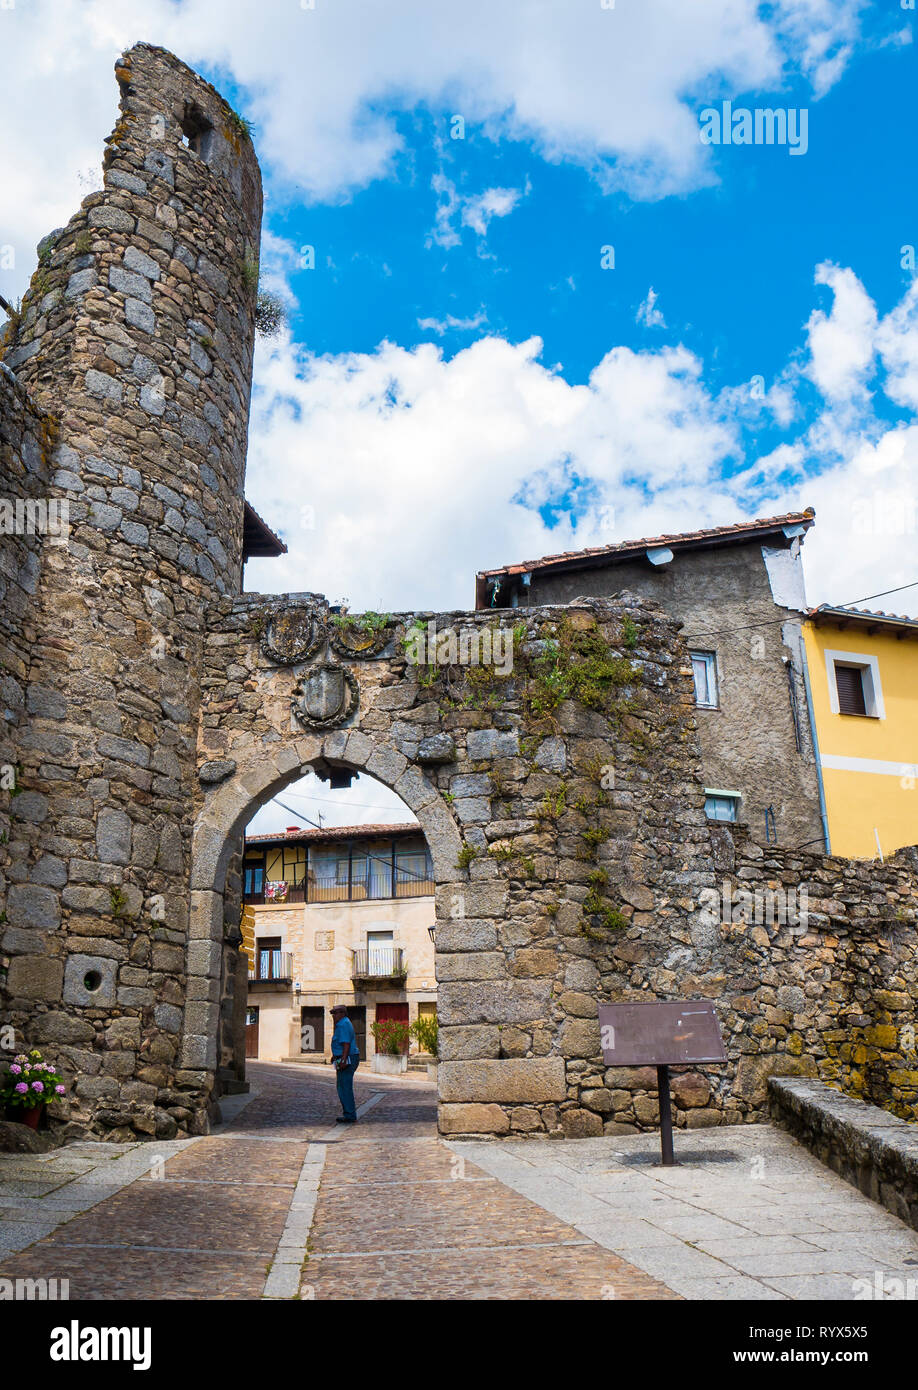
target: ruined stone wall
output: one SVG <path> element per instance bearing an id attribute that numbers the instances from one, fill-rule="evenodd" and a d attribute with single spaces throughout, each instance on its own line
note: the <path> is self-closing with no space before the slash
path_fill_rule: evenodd
<path id="1" fill-rule="evenodd" d="M 724 1021 L 738 1057 L 735 1090 L 743 1102 L 757 1108 L 763 1103 L 765 1079 L 772 1070 L 816 1076 L 908 1119 L 918 1119 L 918 848 L 903 849 L 883 864 L 760 848 L 744 836 L 727 833 L 716 846 L 720 900 L 727 884 L 733 904 L 730 921 L 723 910 L 719 913 L 725 948 Z M 769 921 L 768 891 L 787 902 L 789 891 L 796 895 L 796 918 Z M 736 898 L 740 889 L 759 889 L 759 903 L 744 904 Z"/>
<path id="2" fill-rule="evenodd" d="M 89 196 L 67 226 L 45 238 L 20 319 L 4 343 L 5 362 L 57 423 L 50 492 L 70 502 L 70 542 L 66 548 L 43 547 L 30 616 L 36 636 L 29 659 L 28 733 L 19 746 L 25 792 L 10 808 L 18 847 L 0 947 L 11 959 L 2 1013 L 29 1041 L 57 1054 L 75 1085 L 70 1111 L 79 1123 L 105 1117 L 113 1133 L 180 1133 L 204 1104 L 214 1077 L 183 1066 L 179 1050 L 185 1004 L 189 853 L 205 606 L 240 587 L 245 458 L 261 212 L 258 165 L 245 127 L 214 89 L 165 51 L 138 44 L 115 65 L 122 109 L 105 154 L 104 189 Z"/>
<path id="3" fill-rule="evenodd" d="M 29 695 L 29 672 L 36 635 L 34 601 L 39 582 L 42 548 L 51 542 L 47 529 L 40 526 L 41 510 L 25 511 L 23 505 L 39 504 L 47 522 L 47 504 L 54 422 L 41 412 L 10 371 L 0 364 L 0 508 L 3 512 L 0 536 L 0 902 L 9 920 L 8 896 L 21 897 L 22 861 L 28 853 L 29 826 L 41 809 L 41 802 L 22 788 L 22 756 L 29 734 L 29 715 L 35 699 Z M 7 978 L 13 951 L 32 949 L 40 940 L 32 932 L 10 925 L 0 929 L 0 988 Z M 48 903 L 54 898 L 49 888 L 46 895 Z"/>
<path id="4" fill-rule="evenodd" d="M 821 1075 L 852 1088 L 870 1074 L 873 1096 L 903 1110 L 913 1103 L 907 1046 L 918 990 L 915 944 L 918 866 L 910 850 L 881 867 L 760 847 L 740 828 L 711 825 L 704 817 L 691 673 L 677 624 L 651 603 L 583 600 L 570 607 L 486 614 L 395 615 L 386 644 L 375 654 L 347 660 L 360 700 L 346 728 L 310 733 L 295 711 L 311 671 L 343 661 L 333 623 L 316 596 L 246 597 L 215 608 L 208 644 L 197 825 L 191 936 L 204 937 L 221 916 L 221 863 L 231 862 L 225 836 L 271 794 L 318 761 L 364 768 L 396 790 L 418 816 L 431 848 L 437 887 L 440 1125 L 444 1133 L 599 1135 L 631 1132 L 658 1124 L 655 1071 L 603 1066 L 596 1008 L 603 1001 L 709 996 L 716 1000 L 730 1058 L 724 1067 L 679 1071 L 673 1081 L 677 1123 L 690 1128 L 764 1118 L 767 1077 L 774 1072 Z M 404 658 L 413 625 L 432 621 L 438 631 L 471 625 L 516 630 L 513 676 L 496 682 L 459 670 L 420 669 Z M 277 661 L 274 628 L 293 612 L 325 629 L 325 639 Z M 788 901 L 787 892 L 793 914 L 808 892 L 807 919 L 778 920 Z M 741 891 L 754 894 L 750 920 L 743 922 Z"/>

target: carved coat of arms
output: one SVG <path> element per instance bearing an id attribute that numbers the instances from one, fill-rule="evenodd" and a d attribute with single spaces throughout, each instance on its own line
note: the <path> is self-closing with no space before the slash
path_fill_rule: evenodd
<path id="1" fill-rule="evenodd" d="M 291 705 L 296 718 L 306 727 L 314 729 L 333 727 L 344 723 L 356 710 L 359 698 L 358 682 L 351 671 L 338 663 L 326 660 L 305 672 L 295 685 Z"/>
<path id="2" fill-rule="evenodd" d="M 317 606 L 301 604 L 285 604 L 272 613 L 262 636 L 261 643 L 263 651 L 271 660 L 283 665 L 295 664 L 304 661 L 313 655 L 326 638 L 325 622 L 326 614 Z"/>

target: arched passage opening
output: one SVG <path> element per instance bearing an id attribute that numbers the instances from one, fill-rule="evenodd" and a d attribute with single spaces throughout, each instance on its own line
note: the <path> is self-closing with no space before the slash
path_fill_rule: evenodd
<path id="1" fill-rule="evenodd" d="M 213 1095 L 239 1088 L 244 1078 L 246 1052 L 273 1061 L 309 1053 L 317 1061 L 330 1055 L 329 1008 L 343 1002 L 353 1013 L 364 1056 L 374 1053 L 373 1023 L 413 1024 L 436 1004 L 435 935 L 438 902 L 448 907 L 449 895 L 435 890 L 456 878 L 461 837 L 442 797 L 420 770 L 405 767 L 405 759 L 384 742 L 352 733 L 345 746 L 339 733 L 274 750 L 253 749 L 251 760 L 206 794 L 194 831 L 183 1067 L 213 1078 Z M 304 776 L 315 773 L 339 785 L 360 772 L 391 792 L 405 811 L 393 833 L 381 825 L 281 827 L 249 848 L 247 869 L 245 830 L 262 807 L 279 805 Z M 286 821 L 304 819 L 286 811 Z"/>

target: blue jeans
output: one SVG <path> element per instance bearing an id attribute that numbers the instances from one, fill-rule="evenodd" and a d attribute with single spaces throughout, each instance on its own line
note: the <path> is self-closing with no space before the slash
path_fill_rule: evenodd
<path id="1" fill-rule="evenodd" d="M 344 1117 L 351 1120 L 356 1120 L 356 1112 L 354 1094 L 354 1076 L 359 1064 L 359 1059 L 341 1068 L 336 1068 L 336 1079 L 337 1093 L 341 1104 Z"/>

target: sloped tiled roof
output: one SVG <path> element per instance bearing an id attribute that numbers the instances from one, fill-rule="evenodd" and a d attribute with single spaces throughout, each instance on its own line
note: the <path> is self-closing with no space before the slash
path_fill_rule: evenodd
<path id="1" fill-rule="evenodd" d="M 271 843 L 334 842 L 355 838 L 365 839 L 370 838 L 397 837 L 422 834 L 420 825 L 416 823 L 398 824 L 366 824 L 351 826 L 314 828 L 250 836 L 245 837 L 246 846 Z"/>
<path id="2" fill-rule="evenodd" d="M 244 561 L 251 557 L 275 557 L 287 553 L 287 546 L 271 529 L 246 499 L 244 503 L 243 556 Z"/>
<path id="3" fill-rule="evenodd" d="M 820 618 L 829 623 L 843 625 L 850 622 L 858 626 L 873 626 L 891 625 L 915 631 L 918 635 L 918 619 L 879 611 L 874 611 L 841 605 L 822 604 L 807 611 L 807 616 L 819 626 Z"/>
<path id="4" fill-rule="evenodd" d="M 808 529 L 816 519 L 813 507 L 803 511 L 712 528 L 617 542 L 607 546 L 587 548 L 579 551 L 565 551 L 536 560 L 517 563 L 479 572 L 479 579 L 529 572 L 561 564 L 566 568 L 585 566 L 599 559 L 614 558 L 653 548 L 702 548 L 736 540 L 756 540 L 763 534 L 780 531 L 788 525 L 802 525 Z"/>

